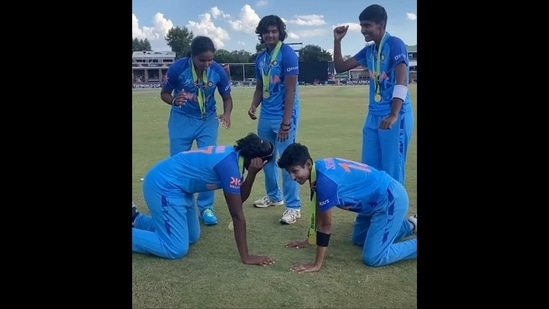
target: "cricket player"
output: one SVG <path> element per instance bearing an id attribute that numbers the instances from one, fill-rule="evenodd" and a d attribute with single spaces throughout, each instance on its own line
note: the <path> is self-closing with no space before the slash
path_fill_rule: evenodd
<path id="1" fill-rule="evenodd" d="M 302 185 L 309 181 L 316 206 L 316 242 L 317 248 L 315 262 L 295 265 L 292 270 L 298 272 L 312 272 L 321 270 L 331 235 L 331 210 L 336 207 L 357 213 L 356 222 L 353 228 L 352 237 L 353 244 L 363 246 L 362 259 L 365 264 L 372 267 L 383 266 L 403 260 L 417 258 L 417 238 L 402 239 L 417 233 L 417 214 L 406 218 L 409 206 L 409 201 L 407 193 L 403 185 L 384 172 L 362 163 L 335 157 L 319 159 L 313 162 L 307 147 L 297 142 L 287 147 L 278 161 L 278 166 L 288 172 L 295 181 Z M 310 246 L 307 240 L 291 241 L 287 246 L 303 248 Z"/>
<path id="2" fill-rule="evenodd" d="M 273 156 L 274 148 L 272 144 L 259 138 L 256 134 L 251 133 L 245 137 L 237 141 L 235 146 L 209 146 L 178 153 L 157 163 L 145 176 L 143 187 L 144 198 L 150 211 L 150 216 L 141 214 L 132 205 L 132 252 L 149 254 L 168 259 L 180 259 L 187 255 L 190 245 L 198 240 L 200 235 L 200 226 L 192 194 L 222 189 L 233 221 L 235 239 L 242 263 L 246 264 L 265 265 L 273 263 L 268 256 L 249 255 L 247 246 L 246 223 L 241 203 L 248 198 L 256 175 Z M 244 181 L 245 170 L 249 171 Z"/>
<path id="3" fill-rule="evenodd" d="M 341 41 L 347 32 L 349 26 L 339 26 L 334 29 L 334 67 L 337 72 L 344 72 L 362 65 L 367 68 L 370 76 L 368 113 L 363 127 L 362 155 L 361 162 L 386 172 L 395 179 L 403 184 L 405 180 L 405 167 L 407 152 L 411 137 L 414 118 L 408 86 L 409 72 L 409 65 L 407 49 L 404 43 L 401 39 L 386 32 L 387 18 L 387 12 L 382 6 L 375 4 L 367 7 L 359 14 L 359 20 L 365 41 L 374 43 L 363 48 L 353 57 L 343 61 L 341 49 Z"/>
<path id="4" fill-rule="evenodd" d="M 257 132 L 260 137 L 274 144 L 276 153 L 280 155 L 289 144 L 296 141 L 299 121 L 299 110 L 298 77 L 299 71 L 298 58 L 293 48 L 283 43 L 287 35 L 285 23 L 277 15 L 270 15 L 262 18 L 259 22 L 256 31 L 259 41 L 266 46 L 265 50 L 259 53 L 256 58 L 256 70 L 257 84 L 248 113 L 249 117 L 253 120 L 257 119 L 257 107 L 262 104 L 257 127 Z M 291 180 L 287 173 L 282 173 L 282 192 L 279 186 L 279 171 L 274 160 L 264 166 L 266 195 L 253 203 L 255 207 L 262 208 L 273 206 L 287 206 L 279 222 L 286 224 L 293 224 L 301 216 L 301 203 L 297 184 Z"/>
<path id="5" fill-rule="evenodd" d="M 230 117 L 233 106 L 230 83 L 224 68 L 213 60 L 215 49 L 214 43 L 210 38 L 202 36 L 196 36 L 191 43 L 191 55 L 177 60 L 170 66 L 164 79 L 160 98 L 171 107 L 168 125 L 170 156 L 191 149 L 195 140 L 198 148 L 217 144 L 219 123 L 228 129 L 232 123 Z M 200 211 L 200 215 L 206 225 L 217 225 L 217 218 L 213 211 L 214 205 L 214 191 L 208 191 L 198 194 L 196 203 Z M 215 97 L 216 89 L 222 98 L 223 102 L 223 114 L 218 116 Z"/>

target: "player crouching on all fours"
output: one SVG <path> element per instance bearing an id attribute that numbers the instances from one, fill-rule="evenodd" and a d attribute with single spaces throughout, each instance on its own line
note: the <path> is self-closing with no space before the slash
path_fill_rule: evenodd
<path id="1" fill-rule="evenodd" d="M 316 243 L 317 247 L 315 262 L 296 265 L 291 270 L 299 272 L 309 272 L 321 270 L 331 234 L 331 208 L 336 207 L 357 213 L 356 221 L 352 233 L 352 240 L 355 245 L 363 246 L 362 255 L 363 262 L 370 267 L 383 266 L 403 260 L 417 258 L 417 238 L 403 239 L 417 234 L 417 214 L 406 218 L 409 207 L 409 196 L 402 184 L 384 172 L 362 163 L 335 157 L 324 158 L 313 161 L 306 146 L 296 143 L 288 146 L 277 162 L 279 167 L 286 170 L 296 182 L 302 185 L 309 181 L 312 193 L 311 222 L 308 239 L 289 242 L 287 246 L 302 248 Z"/>

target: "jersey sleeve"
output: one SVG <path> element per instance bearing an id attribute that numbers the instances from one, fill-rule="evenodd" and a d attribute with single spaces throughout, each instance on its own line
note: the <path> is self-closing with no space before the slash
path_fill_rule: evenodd
<path id="1" fill-rule="evenodd" d="M 264 57 L 264 52 L 259 52 L 261 53 L 258 53 L 255 63 L 255 71 L 257 81 L 262 80 L 262 75 L 260 65 L 259 66 L 261 57 Z"/>
<path id="2" fill-rule="evenodd" d="M 173 64 L 169 67 L 165 77 L 164 78 L 162 85 L 162 89 L 168 91 L 173 91 L 177 85 L 179 77 L 183 70 L 183 66 L 184 62 L 182 61 Z"/>
<path id="3" fill-rule="evenodd" d="M 354 55 L 353 57 L 358 63 L 364 67 L 367 67 L 366 51 L 368 47 L 367 45 L 366 47 L 362 48 L 359 52 Z"/>
<path id="4" fill-rule="evenodd" d="M 285 44 L 282 50 L 282 67 L 283 75 L 285 76 L 294 75 L 298 75 L 299 73 L 299 67 L 298 58 L 295 52 L 292 48 Z"/>
<path id="5" fill-rule="evenodd" d="M 240 194 L 240 189 L 242 180 L 238 166 L 237 161 L 235 161 L 233 155 L 228 155 L 214 166 L 214 170 L 218 176 L 221 182 L 221 186 L 224 191 L 228 193 L 235 194 Z"/>
<path id="6" fill-rule="evenodd" d="M 400 39 L 396 37 L 391 37 L 389 41 L 387 43 L 389 47 L 390 52 L 392 59 L 392 68 L 396 67 L 396 66 L 401 63 L 405 63 L 407 67 L 409 65 L 407 49 L 403 41 Z"/>
<path id="7" fill-rule="evenodd" d="M 213 68 L 215 71 L 219 76 L 220 80 L 217 86 L 218 87 L 218 91 L 221 96 L 223 96 L 227 95 L 231 93 L 231 85 L 226 72 L 220 64 L 216 63 L 215 62 L 215 66 Z"/>
<path id="8" fill-rule="evenodd" d="M 324 212 L 338 205 L 338 198 L 337 193 L 338 185 L 331 179 L 322 173 L 317 171 L 316 190 L 319 206 L 319 211 Z"/>

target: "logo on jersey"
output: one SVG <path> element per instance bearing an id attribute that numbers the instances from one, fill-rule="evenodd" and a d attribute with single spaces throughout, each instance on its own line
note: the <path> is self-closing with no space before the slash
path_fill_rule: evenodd
<path id="1" fill-rule="evenodd" d="M 321 201 L 319 202 L 319 206 L 323 206 L 327 205 L 330 201 L 331 200 L 327 199 L 323 201 Z"/>
<path id="2" fill-rule="evenodd" d="M 208 81 L 207 86 L 208 87 L 212 87 L 213 85 L 213 81 Z"/>
<path id="3" fill-rule="evenodd" d="M 383 61 L 385 60 L 385 55 L 383 54 L 382 53 L 380 58 L 382 62 Z"/>
<path id="4" fill-rule="evenodd" d="M 295 67 L 290 67 L 285 70 L 288 72 L 289 72 L 293 70 L 297 70 L 298 68 L 298 66 L 293 66 Z"/>
<path id="5" fill-rule="evenodd" d="M 230 177 L 230 188 L 236 189 L 240 189 L 241 183 L 241 178 L 235 177 Z"/>
<path id="6" fill-rule="evenodd" d="M 278 66 L 278 61 L 276 60 L 274 60 L 272 64 L 272 66 Z"/>
<path id="7" fill-rule="evenodd" d="M 326 169 L 331 170 L 335 169 L 336 167 L 335 162 L 333 158 L 328 158 L 324 159 Z"/>

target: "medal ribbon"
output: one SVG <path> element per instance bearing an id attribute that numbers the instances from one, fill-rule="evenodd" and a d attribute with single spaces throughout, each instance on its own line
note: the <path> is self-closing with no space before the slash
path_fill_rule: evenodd
<path id="1" fill-rule="evenodd" d="M 263 85 L 263 89 L 264 93 L 269 91 L 270 81 L 270 75 L 272 66 L 275 61 L 281 47 L 282 43 L 281 41 L 278 41 L 272 53 L 267 71 L 265 71 L 265 67 L 263 68 L 262 77 Z M 265 66 L 267 63 L 267 53 L 265 53 Z"/>
<path id="2" fill-rule="evenodd" d="M 316 210 L 318 199 L 317 195 L 315 198 L 316 177 L 316 170 L 314 162 L 313 163 L 311 171 L 310 186 L 310 213 L 311 211 L 310 224 L 307 239 L 310 245 L 316 244 Z"/>
<path id="3" fill-rule="evenodd" d="M 238 160 L 238 164 L 239 168 L 242 172 L 241 171 L 242 180 L 244 177 L 244 170 L 245 172 L 244 163 L 244 157 L 240 156 L 239 156 Z"/>
<path id="4" fill-rule="evenodd" d="M 202 116 L 204 119 L 206 114 L 205 109 L 205 99 L 206 95 L 205 92 L 205 87 L 207 87 L 207 69 L 203 71 L 202 76 L 202 81 L 200 82 L 196 71 L 191 59 L 192 73 L 193 81 L 194 81 L 196 89 L 196 94 L 199 106 Z"/>
<path id="5" fill-rule="evenodd" d="M 386 37 L 386 33 L 385 32 L 380 42 L 377 53 L 377 62 L 375 65 L 374 75 L 375 85 L 375 96 L 381 97 L 381 92 L 379 80 L 381 73 L 381 57 L 383 44 Z"/>

